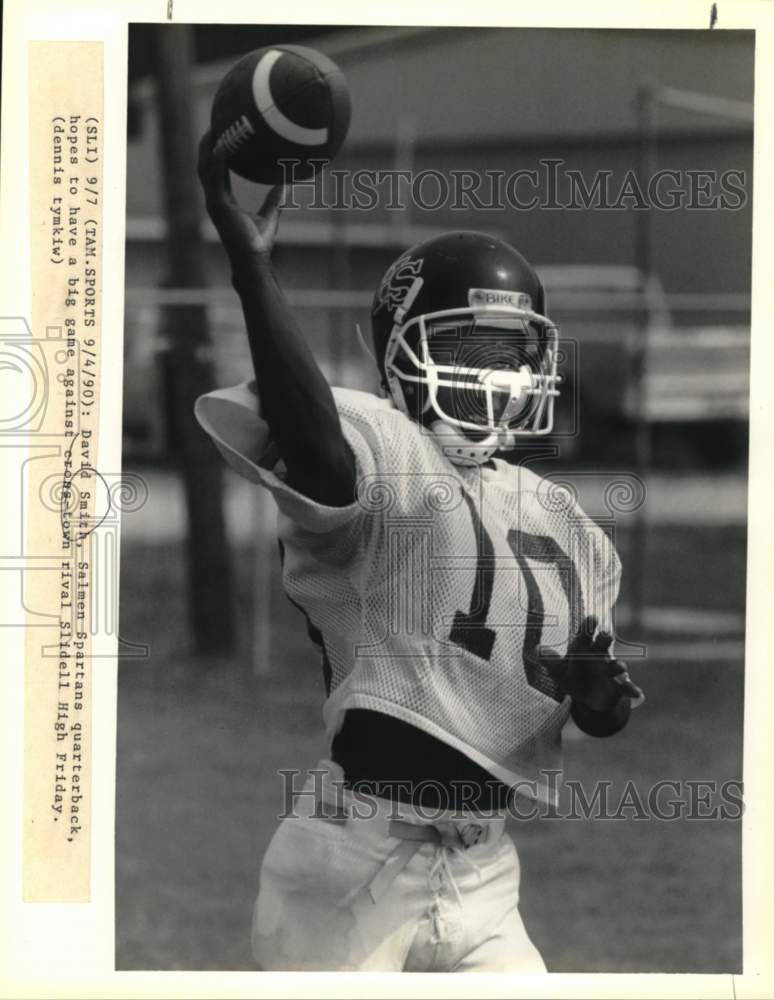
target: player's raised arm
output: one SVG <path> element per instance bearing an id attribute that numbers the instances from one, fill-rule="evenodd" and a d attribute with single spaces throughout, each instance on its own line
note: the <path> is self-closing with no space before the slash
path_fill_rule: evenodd
<path id="1" fill-rule="evenodd" d="M 300 330 L 277 283 L 269 257 L 278 226 L 282 187 L 273 187 L 258 213 L 252 215 L 240 207 L 231 190 L 229 171 L 223 158 L 213 153 L 210 133 L 204 134 L 199 147 L 199 175 L 205 194 L 207 209 L 231 262 L 233 286 L 240 296 L 261 405 L 274 442 L 287 469 L 287 484 L 316 502 L 330 506 L 346 506 L 355 499 L 355 461 L 344 435 L 330 388 Z"/>

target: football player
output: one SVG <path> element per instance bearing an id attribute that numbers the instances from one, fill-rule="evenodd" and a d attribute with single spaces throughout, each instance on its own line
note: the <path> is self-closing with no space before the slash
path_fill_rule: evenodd
<path id="1" fill-rule="evenodd" d="M 228 168 L 206 134 L 200 146 L 199 170 L 208 210 L 231 264 L 233 283 L 242 305 L 255 379 L 199 399 L 196 415 L 230 464 L 244 477 L 269 489 L 277 502 L 284 588 L 305 615 L 322 652 L 327 697 L 323 713 L 330 744 L 329 757 L 312 770 L 292 814 L 283 819 L 263 859 L 253 925 L 253 951 L 263 969 L 546 971 L 518 913 L 519 865 L 514 843 L 504 831 L 507 809 L 517 793 L 550 800 L 560 757 L 561 731 L 570 715 L 587 734 L 611 735 L 623 727 L 639 691 L 612 652 L 611 611 L 619 587 L 620 561 L 605 535 L 565 493 L 558 493 L 524 464 L 508 464 L 496 453 L 551 430 L 557 390 L 556 329 L 547 317 L 543 288 L 535 271 L 512 246 L 478 232 L 452 232 L 415 245 L 394 261 L 377 289 L 372 308 L 373 347 L 384 394 L 330 388 L 286 303 L 270 263 L 283 191 L 273 188 L 256 216 L 241 209 L 231 190 Z"/>

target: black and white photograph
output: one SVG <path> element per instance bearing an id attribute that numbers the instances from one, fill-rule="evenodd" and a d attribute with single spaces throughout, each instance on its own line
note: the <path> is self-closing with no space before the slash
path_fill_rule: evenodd
<path id="1" fill-rule="evenodd" d="M 115 811 L 115 970 L 122 971 L 629 973 L 742 973 L 742 847 L 753 188 L 755 31 L 727 30 L 710 4 L 701 30 L 268 24 L 130 23 L 128 30 L 120 586 Z"/>

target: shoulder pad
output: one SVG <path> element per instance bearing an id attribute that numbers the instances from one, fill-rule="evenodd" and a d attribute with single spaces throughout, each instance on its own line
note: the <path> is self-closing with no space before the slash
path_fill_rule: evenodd
<path id="1" fill-rule="evenodd" d="M 358 411 L 373 411 L 378 410 L 390 412 L 396 409 L 390 399 L 380 397 L 372 393 L 350 388 L 333 387 L 332 391 L 337 407 L 346 407 Z"/>

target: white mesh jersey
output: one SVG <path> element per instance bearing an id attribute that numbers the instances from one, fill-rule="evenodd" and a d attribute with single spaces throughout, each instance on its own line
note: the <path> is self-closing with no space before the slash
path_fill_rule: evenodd
<path id="1" fill-rule="evenodd" d="M 455 467 L 444 457 L 433 436 L 384 400 L 355 390 L 333 390 L 342 425 L 357 462 L 357 499 L 345 508 L 327 508 L 297 493 L 284 482 L 282 465 L 273 463 L 268 431 L 252 383 L 208 394 L 197 401 L 196 415 L 228 461 L 243 476 L 270 489 L 279 507 L 278 534 L 284 550 L 283 581 L 288 596 L 303 609 L 323 645 L 328 695 L 323 716 L 331 739 L 349 708 L 369 708 L 397 717 L 452 745 L 501 780 L 544 798 L 552 783 L 545 772 L 561 769 L 561 732 L 570 708 L 536 658 L 537 645 L 547 645 L 562 654 L 584 615 L 595 614 L 608 627 L 620 580 L 620 563 L 611 542 L 567 494 L 528 469 L 498 460 L 479 468 Z"/>

